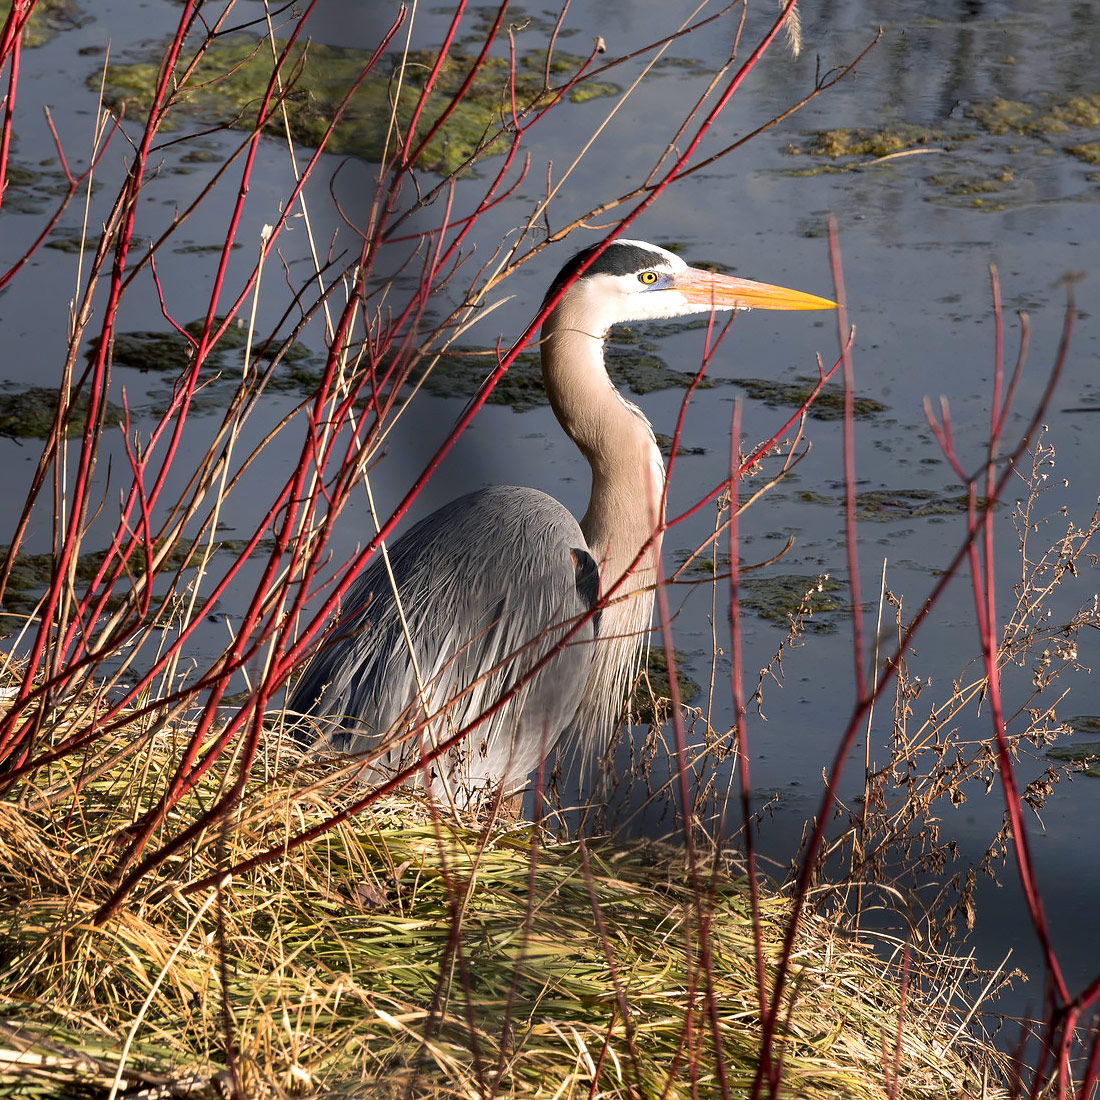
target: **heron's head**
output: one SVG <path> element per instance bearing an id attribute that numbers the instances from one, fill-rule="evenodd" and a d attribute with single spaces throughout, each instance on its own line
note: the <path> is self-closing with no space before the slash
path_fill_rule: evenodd
<path id="1" fill-rule="evenodd" d="M 657 245 L 619 238 L 610 243 L 566 293 L 560 306 L 602 333 L 615 323 L 680 316 L 717 310 L 745 309 L 810 310 L 835 308 L 833 301 L 801 292 L 689 267 L 682 259 Z M 552 296 L 591 257 L 598 245 L 578 253 L 563 267 L 547 294 Z"/>

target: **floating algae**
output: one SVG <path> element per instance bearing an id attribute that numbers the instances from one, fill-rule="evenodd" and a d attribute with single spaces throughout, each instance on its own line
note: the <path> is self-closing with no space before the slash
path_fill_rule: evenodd
<path id="1" fill-rule="evenodd" d="M 0 435 L 19 438 L 47 438 L 52 430 L 58 407 L 58 390 L 47 387 L 31 386 L 0 391 Z M 88 397 L 84 390 L 73 394 L 64 433 L 65 438 L 75 438 L 83 433 L 87 421 Z M 122 418 L 122 410 L 108 402 L 104 415 L 104 423 L 118 423 Z"/>
<path id="2" fill-rule="evenodd" d="M 514 93 L 521 109 L 553 93 L 545 87 L 546 51 L 530 49 L 517 52 L 515 74 L 505 57 L 487 57 L 466 94 L 417 158 L 417 167 L 443 173 L 456 172 L 478 153 L 504 150 L 502 138 L 511 119 L 501 106 L 510 101 L 514 74 Z M 228 124 L 245 130 L 254 126 L 273 72 L 270 47 L 248 36 L 231 36 L 211 42 L 187 80 L 173 93 L 173 112 L 203 125 Z M 381 162 L 394 153 L 390 101 L 396 94 L 399 129 L 404 134 L 438 56 L 429 51 L 411 51 L 404 60 L 402 82 L 397 83 L 398 58 L 392 58 L 368 72 L 346 105 L 326 143 L 327 152 Z M 370 61 L 373 52 L 312 42 L 306 45 L 275 42 L 276 50 L 287 50 L 284 75 L 296 74 L 284 103 L 294 141 L 313 148 L 319 146 L 343 100 Z M 109 65 L 104 98 L 112 110 L 140 116 L 151 108 L 163 49 L 153 49 L 141 60 Z M 425 137 L 448 106 L 474 64 L 477 52 L 460 43 L 446 58 L 420 115 L 419 134 Z M 574 102 L 618 93 L 617 85 L 592 81 L 579 83 L 568 96 Z M 554 54 L 549 77 L 565 82 L 584 60 L 567 54 Z M 283 132 L 282 112 L 269 112 L 263 127 L 275 135 Z M 98 88 L 98 73 L 88 79 Z M 174 125 L 171 115 L 163 125 Z"/>

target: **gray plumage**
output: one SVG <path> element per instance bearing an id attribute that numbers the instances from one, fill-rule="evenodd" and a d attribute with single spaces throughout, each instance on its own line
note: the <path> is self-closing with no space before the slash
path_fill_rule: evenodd
<path id="1" fill-rule="evenodd" d="M 473 722 L 508 693 L 512 698 L 474 728 L 469 736 L 430 765 L 429 785 L 463 803 L 508 775 L 524 779 L 575 716 L 588 668 L 598 614 L 582 621 L 598 600 L 598 573 L 576 519 L 555 499 L 530 488 L 503 486 L 475 492 L 451 502 L 411 528 L 388 552 L 401 610 L 380 552 L 346 595 L 343 614 L 295 689 L 290 709 L 325 715 L 324 732 L 333 750 L 364 754 L 365 773 L 377 779 L 395 774 L 419 758 L 420 737 L 401 738 L 403 729 L 421 715 L 441 715 L 426 727 L 424 742 L 433 747 Z M 574 627 L 575 631 L 541 669 L 531 672 Z M 412 660 L 401 618 L 402 610 L 416 660 Z"/>
<path id="2" fill-rule="evenodd" d="M 514 793 L 568 730 L 584 761 L 601 752 L 621 716 L 650 625 L 663 527 L 664 466 L 651 427 L 641 411 L 618 393 L 604 368 L 603 341 L 613 323 L 741 308 L 830 309 L 834 303 L 794 291 L 691 268 L 675 255 L 645 242 L 620 240 L 576 255 L 562 270 L 549 290 L 556 294 L 590 260 L 590 267 L 571 284 L 543 325 L 541 344 L 543 379 L 555 416 L 592 467 L 589 509 L 579 524 L 560 503 L 537 490 L 505 486 L 468 494 L 424 518 L 389 547 L 393 583 L 381 551 L 349 591 L 339 617 L 291 695 L 289 710 L 303 716 L 298 732 L 361 759 L 364 781 L 384 779 L 421 760 L 421 752 L 469 728 L 469 735 L 417 773 L 418 781 L 462 808 L 498 786 Z M 558 652 L 551 651 L 580 623 Z"/>

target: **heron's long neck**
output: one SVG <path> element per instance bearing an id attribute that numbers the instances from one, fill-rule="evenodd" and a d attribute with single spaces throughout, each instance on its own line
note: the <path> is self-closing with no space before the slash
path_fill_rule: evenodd
<path id="1" fill-rule="evenodd" d="M 650 426 L 640 411 L 623 399 L 608 378 L 603 359 L 603 332 L 584 326 L 566 298 L 543 324 L 542 361 L 544 382 L 556 417 L 587 459 L 592 471 L 592 495 L 580 527 L 599 568 L 601 595 L 611 597 L 601 614 L 597 645 L 573 723 L 582 760 L 590 760 L 605 750 L 622 711 L 651 622 L 660 543 L 661 505 L 665 478 L 663 463 Z"/>
<path id="2" fill-rule="evenodd" d="M 599 565 L 603 591 L 607 591 L 625 572 L 662 523 L 661 502 L 664 485 L 664 466 L 649 424 L 639 409 L 624 400 L 609 379 L 604 366 L 603 333 L 586 331 L 563 302 L 543 325 L 542 360 L 544 382 L 556 417 L 587 459 L 592 469 L 592 490 L 589 506 L 580 526 Z M 618 596 L 652 583 L 660 537 L 653 541 L 636 574 L 617 590 Z"/>

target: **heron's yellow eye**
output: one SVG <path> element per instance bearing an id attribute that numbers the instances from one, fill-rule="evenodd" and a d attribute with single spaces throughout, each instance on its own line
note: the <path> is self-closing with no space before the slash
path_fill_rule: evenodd
<path id="1" fill-rule="evenodd" d="M 657 272 L 652 270 L 647 270 L 639 273 L 638 277 L 641 282 L 646 285 L 651 285 L 657 282 L 659 277 Z"/>

